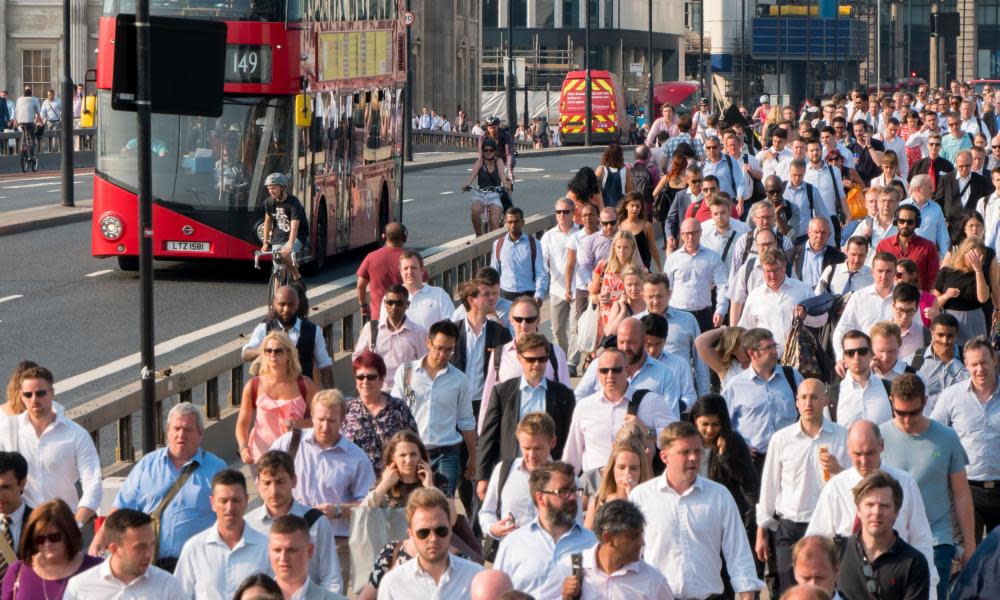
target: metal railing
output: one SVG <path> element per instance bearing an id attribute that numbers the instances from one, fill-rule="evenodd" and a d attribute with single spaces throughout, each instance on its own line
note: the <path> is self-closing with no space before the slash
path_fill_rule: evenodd
<path id="1" fill-rule="evenodd" d="M 158 372 L 155 391 L 158 445 L 162 444 L 164 419 L 174 402 L 195 402 L 204 408 L 207 426 L 203 445 L 224 458 L 236 456 L 234 425 L 247 373 L 247 364 L 242 361 L 241 348 L 245 342 L 241 337 L 183 363 Z M 141 385 L 137 381 L 67 410 L 66 414 L 90 433 L 99 451 L 106 475 L 119 473 L 136 460 L 141 420 Z M 329 353 L 334 358 L 336 378 L 341 384 L 339 388 L 349 396 L 354 395 L 353 379 L 350 375 L 350 360 L 359 328 L 363 323 L 355 288 L 348 288 L 336 296 L 313 307 L 309 319 L 322 329 Z M 489 265 L 493 243 L 504 231 L 500 230 L 479 238 L 467 237 L 464 244 L 427 257 L 424 262 L 432 284 L 442 287 L 452 296 L 458 284 L 472 278 L 479 268 Z M 526 220 L 525 233 L 537 236 L 555 224 L 554 215 L 537 215 Z"/>
<path id="2" fill-rule="evenodd" d="M 471 150 L 477 148 L 480 137 L 471 133 L 449 132 L 445 132 L 437 130 L 419 130 L 415 129 L 411 132 L 413 145 L 428 146 L 438 146 L 450 148 L 467 148 Z M 514 140 L 515 149 L 522 150 L 530 149 L 533 147 L 531 142 Z"/>
<path id="3" fill-rule="evenodd" d="M 61 142 L 62 130 L 46 128 L 39 138 L 36 152 L 40 154 L 57 153 L 61 152 Z M 0 132 L 0 155 L 10 156 L 19 154 L 19 143 L 23 132 L 16 130 L 5 130 Z M 75 129 L 73 133 L 75 150 L 93 150 L 94 127 L 84 129 Z"/>

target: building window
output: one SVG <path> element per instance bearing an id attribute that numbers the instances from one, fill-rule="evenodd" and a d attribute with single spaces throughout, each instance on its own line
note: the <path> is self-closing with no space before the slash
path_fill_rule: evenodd
<path id="1" fill-rule="evenodd" d="M 512 3 L 513 23 L 513 27 L 523 28 L 527 28 L 527 0 L 507 0 Z"/>
<path id="2" fill-rule="evenodd" d="M 31 87 L 36 97 L 43 97 L 47 89 L 53 88 L 52 77 L 52 54 L 50 49 L 22 50 L 22 78 L 24 86 Z"/>
<path id="3" fill-rule="evenodd" d="M 536 27 L 543 28 L 553 28 L 555 24 L 554 19 L 555 0 L 536 0 Z"/>
<path id="4" fill-rule="evenodd" d="M 608 29 L 614 29 L 614 7 L 615 3 L 614 0 L 603 0 L 604 12 L 603 28 Z"/>
<path id="5" fill-rule="evenodd" d="M 573 28 L 575 29 L 580 27 L 580 5 L 579 0 L 563 0 L 563 17 L 562 28 Z"/>
<path id="6" fill-rule="evenodd" d="M 498 28 L 498 4 L 497 0 L 484 0 L 483 5 L 483 17 L 482 19 L 484 28 Z"/>

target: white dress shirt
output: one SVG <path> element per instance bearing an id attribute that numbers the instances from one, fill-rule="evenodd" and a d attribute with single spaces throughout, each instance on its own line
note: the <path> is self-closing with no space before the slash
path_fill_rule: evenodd
<path id="1" fill-rule="evenodd" d="M 616 404 L 607 399 L 602 391 L 577 401 L 563 452 L 562 460 L 574 466 L 577 472 L 586 471 L 606 465 L 611 452 L 615 436 L 624 423 L 631 393 L 627 393 Z M 677 420 L 675 413 L 670 413 L 663 399 L 650 391 L 643 399 L 638 408 L 636 417 L 645 425 L 656 430 L 657 438 L 664 427 Z"/>
<path id="2" fill-rule="evenodd" d="M 680 381 L 671 376 L 670 370 L 665 364 L 645 353 L 642 367 L 629 378 L 629 388 L 626 394 L 629 398 L 637 390 L 648 390 L 665 403 L 667 411 L 673 416 L 673 420 L 679 419 L 679 412 L 678 401 L 681 396 Z M 597 361 L 592 361 L 587 370 L 579 381 L 574 393 L 578 400 L 588 397 L 601 392 L 602 388 L 598 380 L 598 370 Z M 643 400 L 644 404 L 652 396 L 648 395 Z"/>
<path id="3" fill-rule="evenodd" d="M 877 424 L 881 424 L 893 418 L 891 403 L 884 384 L 874 373 L 870 373 L 867 381 L 863 385 L 857 381 L 849 371 L 839 386 L 839 395 L 837 409 L 836 422 L 846 428 L 858 420 L 867 420 Z"/>
<path id="4" fill-rule="evenodd" d="M 744 223 L 736 219 L 730 219 L 730 225 L 728 230 L 720 233 L 717 228 L 714 220 L 709 220 L 702 223 L 702 236 L 701 240 L 702 246 L 717 253 L 723 261 L 727 274 L 731 272 L 731 266 L 735 252 L 735 243 L 739 240 L 740 236 L 744 235 L 749 231 L 749 227 Z"/>
<path id="5" fill-rule="evenodd" d="M 583 551 L 581 566 L 582 582 L 580 600 L 671 600 L 675 597 L 667 580 L 652 564 L 642 560 L 627 564 L 610 575 L 598 567 L 596 559 L 596 545 Z M 556 565 L 548 583 L 536 596 L 537 600 L 562 600 L 561 587 L 566 578 L 572 575 L 572 567 L 571 556 L 564 556 Z"/>
<path id="6" fill-rule="evenodd" d="M 258 572 L 272 574 L 268 551 L 268 538 L 244 522 L 243 536 L 231 550 L 219 533 L 217 523 L 188 540 L 181 551 L 174 574 L 187 596 L 201 600 L 228 600 L 234 597 L 237 589 L 246 578 Z"/>
<path id="7" fill-rule="evenodd" d="M 867 266 L 863 266 L 852 274 L 848 270 L 846 262 L 826 267 L 820 277 L 820 281 L 813 291 L 818 295 L 828 291 L 835 295 L 841 296 L 874 284 L 871 268 Z"/>
<path id="8" fill-rule="evenodd" d="M 848 463 L 849 458 L 846 447 L 847 429 L 824 418 L 820 431 L 815 437 L 811 437 L 803 431 L 800 421 L 776 432 L 771 438 L 761 479 L 760 497 L 756 509 L 757 526 L 775 531 L 777 527 L 777 516 L 798 523 L 808 523 L 825 482 L 819 456 L 821 447 L 827 447 L 830 454 L 842 465 Z"/>
<path id="9" fill-rule="evenodd" d="M 437 583 L 421 566 L 419 558 L 414 558 L 394 568 L 385 574 L 378 589 L 377 600 L 451 600 L 469 597 L 472 580 L 483 567 L 477 563 L 449 554 L 449 564 Z"/>
<path id="10" fill-rule="evenodd" d="M 468 320 L 464 319 L 459 326 L 465 328 L 465 348 L 466 364 L 463 372 L 468 380 L 469 394 L 470 398 L 482 398 L 485 377 L 484 363 L 486 359 L 486 323 L 484 319 L 478 334 L 474 330 Z"/>
<path id="11" fill-rule="evenodd" d="M 932 413 L 931 418 L 955 430 L 969 458 L 966 473 L 969 480 L 980 482 L 1000 481 L 1000 384 L 995 388 L 985 403 L 980 401 L 972 388 L 972 379 L 947 387 L 940 395 Z"/>
<path id="12" fill-rule="evenodd" d="M 664 474 L 633 488 L 628 497 L 643 511 L 646 520 L 644 557 L 657 569 L 666 576 L 672 591 L 678 598 L 702 598 L 723 592 L 723 583 L 720 574 L 724 555 L 733 590 L 739 592 L 758 591 L 764 584 L 758 579 L 745 529 L 737 507 L 728 489 L 699 475 L 691 487 L 681 495 L 669 486 Z"/>
<path id="13" fill-rule="evenodd" d="M 891 320 L 893 316 L 891 291 L 883 298 L 876 290 L 874 285 L 862 288 L 853 293 L 847 302 L 840 320 L 834 329 L 832 342 L 837 360 L 843 358 L 843 349 L 841 344 L 844 334 L 851 330 L 858 330 L 868 334 L 871 326 L 880 321 Z"/>
<path id="14" fill-rule="evenodd" d="M 998 228 L 1000 228 L 1000 192 L 994 192 L 991 196 L 981 198 L 977 202 L 977 211 L 984 217 L 985 225 L 984 241 L 987 246 L 995 250 L 997 246 L 998 232 Z"/>
<path id="15" fill-rule="evenodd" d="M 339 593 L 344 589 L 334 533 L 329 519 L 324 517 L 317 518 L 310 529 L 311 542 L 314 546 L 314 553 L 309 562 L 309 577 L 312 582 L 328 590 Z M 268 535 L 274 520 L 270 514 L 266 505 L 263 505 L 245 515 L 245 520 L 248 525 L 264 535 Z M 288 514 L 303 517 L 311 508 L 305 505 L 294 500 Z"/>
<path id="16" fill-rule="evenodd" d="M 689 363 L 664 349 L 656 359 L 665 365 L 669 369 L 671 379 L 676 382 L 676 386 L 680 395 L 680 399 L 684 402 L 687 407 L 691 407 L 697 399 L 697 395 L 694 385 L 693 371 Z"/>
<path id="17" fill-rule="evenodd" d="M 672 292 L 670 302 L 671 306 L 688 311 L 699 311 L 711 306 L 712 300 L 712 287 L 718 288 L 718 295 L 725 296 L 728 283 L 726 270 L 720 256 L 714 251 L 700 246 L 692 255 L 682 246 L 666 258 L 663 271 L 669 279 Z"/>
<path id="18" fill-rule="evenodd" d="M 298 483 L 292 492 L 295 500 L 303 504 L 314 507 L 324 503 L 335 504 L 355 503 L 363 500 L 376 481 L 371 462 L 366 453 L 343 435 L 331 448 L 321 448 L 314 437 L 312 428 L 302 430 L 300 446 L 294 460 Z M 335 536 L 347 536 L 350 531 L 350 516 L 330 521 Z M 273 443 L 272 448 L 288 452 L 293 432 L 287 432 Z"/>
<path id="19" fill-rule="evenodd" d="M 537 517 L 517 528 L 505 537 L 498 550 L 493 568 L 507 573 L 516 589 L 540 598 L 540 593 L 558 580 L 558 588 L 564 579 L 559 579 L 552 574 L 559 561 L 565 556 L 584 551 L 594 546 L 598 542 L 591 531 L 576 523 L 557 540 L 553 540 L 551 534 L 540 526 Z"/>
<path id="20" fill-rule="evenodd" d="M 907 179 L 909 166 L 906 154 L 905 141 L 898 135 L 891 140 L 886 139 L 885 135 L 877 135 L 874 137 L 883 143 L 885 151 L 893 150 L 898 158 L 898 167 L 901 173 L 901 177 L 904 182 Z"/>
<path id="21" fill-rule="evenodd" d="M 730 310 L 731 304 L 745 304 L 750 291 L 764 284 L 764 277 L 762 267 L 756 255 L 748 257 L 745 263 L 737 269 L 730 282 L 724 304 L 726 310 Z"/>
<path id="22" fill-rule="evenodd" d="M 567 291 L 565 282 L 566 268 L 566 259 L 570 238 L 581 229 L 579 225 L 573 224 L 569 231 L 564 232 L 557 226 L 545 232 L 540 240 L 541 248 L 546 275 L 549 279 L 548 287 L 550 295 L 564 300 Z"/>
<path id="23" fill-rule="evenodd" d="M 443 288 L 425 284 L 416 292 L 411 292 L 409 298 L 410 304 L 406 312 L 407 317 L 428 331 L 431 325 L 439 321 L 450 319 L 455 307 L 453 300 Z M 379 314 L 385 314 L 384 301 Z"/>
<path id="24" fill-rule="evenodd" d="M 790 148 L 786 147 L 780 152 L 774 153 L 772 149 L 763 149 L 757 153 L 756 157 L 762 167 L 762 179 L 766 179 L 769 175 L 775 175 L 784 181 L 788 181 L 788 171 L 793 154 Z"/>
<path id="25" fill-rule="evenodd" d="M 456 445 L 463 439 L 459 431 L 473 431 L 476 425 L 467 378 L 459 369 L 449 364 L 432 379 L 422 365 L 422 359 L 407 364 L 412 365 L 411 387 L 414 395 L 410 408 L 416 421 L 421 439 L 430 448 L 435 448 Z M 407 401 L 403 383 L 406 366 L 401 366 L 396 373 L 392 391 L 392 395 Z"/>
<path id="26" fill-rule="evenodd" d="M 765 284 L 759 286 L 748 294 L 738 325 L 747 329 L 760 327 L 771 331 L 778 346 L 778 356 L 782 355 L 784 345 L 792 326 L 796 306 L 807 299 L 814 297 L 813 289 L 805 283 L 787 276 L 782 285 L 775 291 Z M 818 317 L 807 316 L 804 323 L 811 326 L 820 326 L 825 323 L 826 315 Z"/>
<path id="27" fill-rule="evenodd" d="M 127 584 L 122 582 L 112 574 L 109 559 L 104 562 L 69 579 L 62 600 L 190 600 L 189 596 L 184 592 L 178 580 L 171 574 L 155 566 L 149 566 L 143 575 Z"/>
<path id="28" fill-rule="evenodd" d="M 99 457 L 90 434 L 76 423 L 59 412 L 55 412 L 55 420 L 44 429 L 41 436 L 37 436 L 27 411 L 15 417 L 0 419 L 0 450 L 21 452 L 28 464 L 28 475 L 23 500 L 33 507 L 57 498 L 64 500 L 75 514 L 79 506 L 96 512 L 101 505 L 102 495 L 102 471 Z M 79 480 L 84 494 L 78 494 L 76 485 Z"/>
<path id="29" fill-rule="evenodd" d="M 853 489 L 863 478 L 855 468 L 851 467 L 834 476 L 827 482 L 819 496 L 805 535 L 820 535 L 828 537 L 848 537 L 852 535 L 857 510 L 853 495 Z M 902 504 L 893 528 L 900 537 L 923 554 L 929 565 L 933 565 L 933 538 L 919 487 L 913 477 L 907 472 L 882 463 L 880 468 L 898 481 L 903 491 Z M 939 578 L 936 569 L 930 568 L 932 593 Z"/>

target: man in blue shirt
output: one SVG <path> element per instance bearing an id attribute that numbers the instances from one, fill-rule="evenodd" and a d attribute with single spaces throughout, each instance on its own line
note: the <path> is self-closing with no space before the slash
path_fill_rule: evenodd
<path id="1" fill-rule="evenodd" d="M 547 293 L 547 285 L 543 254 L 539 242 L 529 235 L 524 235 L 524 213 L 520 208 L 512 207 L 505 212 L 505 226 L 508 233 L 494 243 L 490 266 L 500 273 L 501 296 L 510 301 L 520 295 L 533 296 L 537 305 L 541 306 L 543 299 Z"/>
<path id="2" fill-rule="evenodd" d="M 146 455 L 136 464 L 122 485 L 114 502 L 112 512 L 124 508 L 138 510 L 152 515 L 180 478 L 187 477 L 180 489 L 158 517 L 159 526 L 153 528 L 157 533 L 157 566 L 172 573 L 184 543 L 196 534 L 213 525 L 216 517 L 210 505 L 211 483 L 216 473 L 226 468 L 226 464 L 218 457 L 200 448 L 205 428 L 201 409 L 192 403 L 183 402 L 174 406 L 168 414 L 166 437 L 167 446 Z M 91 555 L 100 555 L 106 547 L 103 528 L 95 536 L 90 548 Z"/>

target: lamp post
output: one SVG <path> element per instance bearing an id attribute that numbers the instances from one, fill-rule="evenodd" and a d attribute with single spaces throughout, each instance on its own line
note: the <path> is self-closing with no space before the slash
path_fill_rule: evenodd
<path id="1" fill-rule="evenodd" d="M 62 150 L 61 155 L 61 205 L 68 207 L 74 207 L 73 168 L 73 85 L 70 68 L 71 54 L 70 38 L 71 30 L 71 19 L 70 0 L 63 0 L 63 51 L 62 55 L 63 69 L 61 84 L 62 102 L 62 113 L 60 118 L 62 126 L 61 139 Z"/>
<path id="2" fill-rule="evenodd" d="M 651 126 L 653 117 L 655 119 L 654 110 L 654 73 L 653 69 L 654 65 L 653 50 L 653 0 L 648 0 L 648 38 L 647 43 L 648 47 L 649 75 L 647 105 L 647 121 Z"/>
<path id="3" fill-rule="evenodd" d="M 508 126 L 512 135 L 516 128 L 516 104 L 514 82 L 513 38 L 513 0 L 507 0 L 507 74 L 505 86 L 507 114 Z"/>
<path id="4" fill-rule="evenodd" d="M 406 89 L 404 97 L 405 101 L 404 116 L 404 138 L 405 160 L 411 163 L 414 159 L 413 153 L 412 134 L 413 102 L 412 50 L 411 27 L 406 27 Z M 406 9 L 407 13 L 411 13 L 411 0 L 406 0 Z M 402 188 L 400 193 L 402 196 Z"/>
<path id="5" fill-rule="evenodd" d="M 585 55 L 584 59 L 585 77 L 585 115 L 584 146 L 591 146 L 592 112 L 592 89 L 590 58 L 591 44 L 591 13 L 590 8 L 592 0 L 586 0 L 585 5 Z"/>

